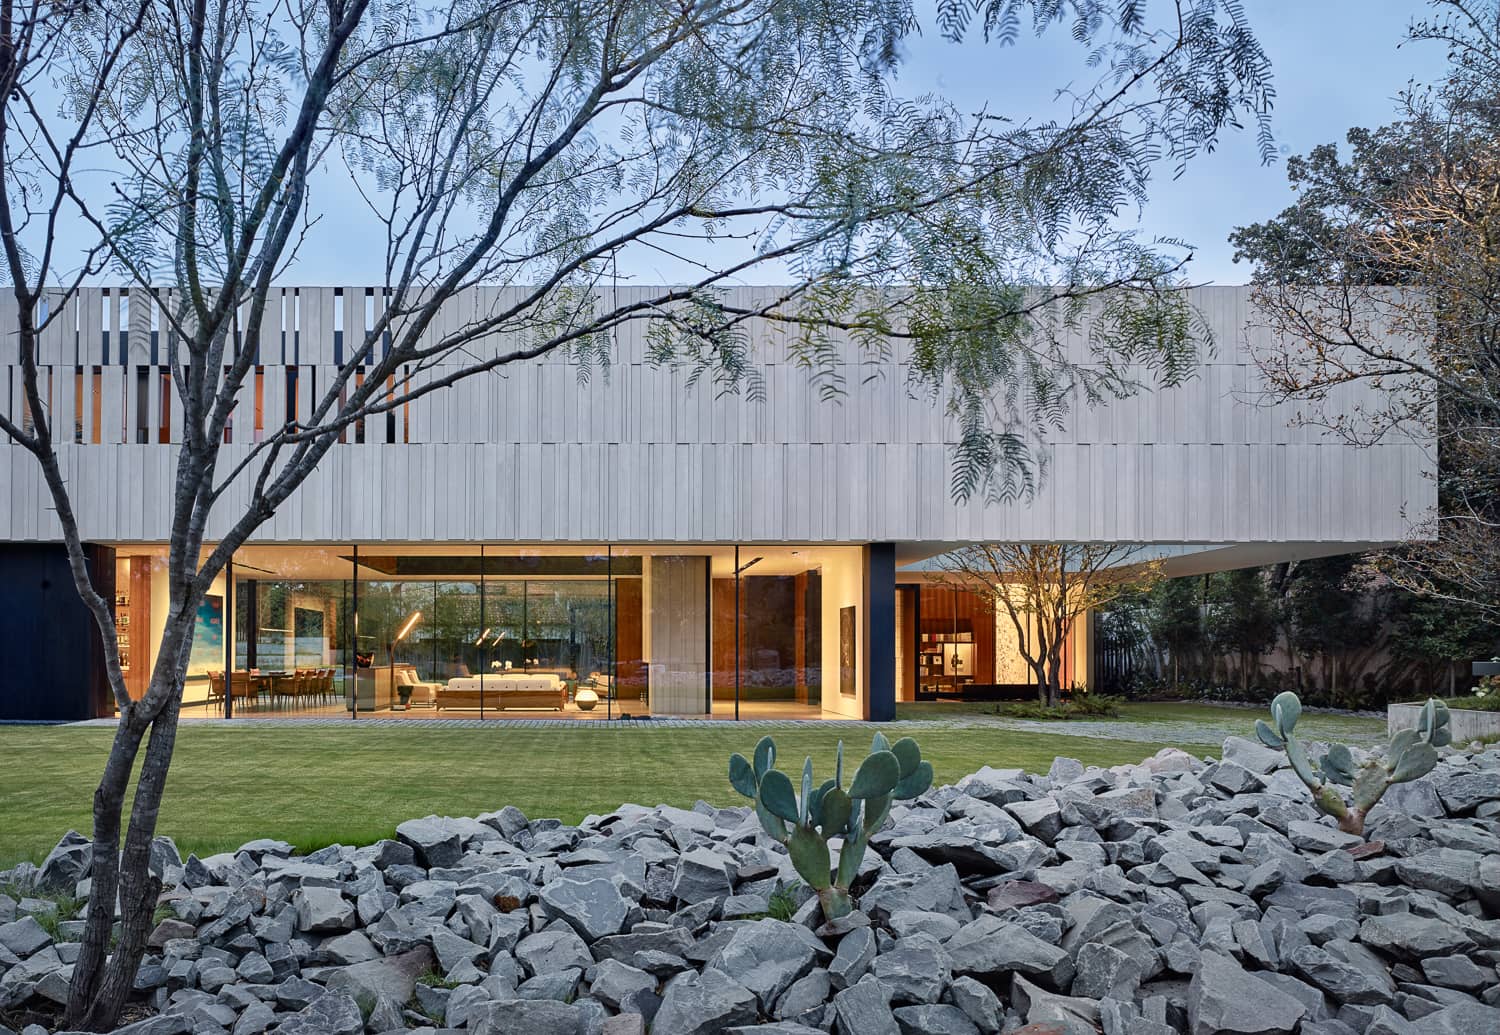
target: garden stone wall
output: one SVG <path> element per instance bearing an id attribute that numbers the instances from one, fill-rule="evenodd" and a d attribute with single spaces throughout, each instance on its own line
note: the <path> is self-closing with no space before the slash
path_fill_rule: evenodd
<path id="1" fill-rule="evenodd" d="M 1500 737 L 1500 712 L 1449 708 L 1449 729 L 1454 742 L 1463 743 L 1479 740 L 1488 740 Z M 1392 734 L 1403 729 L 1416 729 L 1423 704 L 1392 704 L 1387 706 L 1388 733 Z"/>
<path id="2" fill-rule="evenodd" d="M 1166 749 L 1140 764 L 1099 770 L 1059 757 L 1046 774 L 987 768 L 893 808 L 891 823 L 874 837 L 856 886 L 857 912 L 826 924 L 777 843 L 768 840 L 747 808 L 625 806 L 572 827 L 507 808 L 473 818 L 430 817 L 402 822 L 394 839 L 294 856 L 289 845 L 265 839 L 213 858 L 183 860 L 160 838 L 153 864 L 169 885 L 138 985 L 140 1000 L 157 1014 L 124 1030 L 133 1034 L 340 1035 L 420 1029 L 495 1035 L 696 1035 L 727 1031 L 801 1035 L 970 1035 L 1023 1030 L 1034 1035 L 1143 1035 L 1243 1033 L 1476 1035 L 1500 1029 L 1500 752 L 1449 751 L 1431 775 L 1393 789 L 1370 817 L 1368 842 L 1342 833 L 1318 813 L 1277 752 L 1231 737 L 1217 761 Z M 76 948 L 37 922 L 43 889 L 86 892 L 91 846 L 70 833 L 39 869 L 25 864 L 0 878 L 33 893 L 0 900 L 0 1017 L 46 1012 L 64 999 Z"/>

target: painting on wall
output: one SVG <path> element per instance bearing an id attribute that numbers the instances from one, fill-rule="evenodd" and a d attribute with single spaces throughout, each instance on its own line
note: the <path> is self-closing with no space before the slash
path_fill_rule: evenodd
<path id="1" fill-rule="evenodd" d="M 200 603 L 197 611 L 187 675 L 202 675 L 211 670 L 218 670 L 224 668 L 224 620 L 222 595 L 208 594 Z"/>
<path id="2" fill-rule="evenodd" d="M 841 694 L 853 697 L 856 693 L 856 607 L 851 605 L 840 608 L 839 675 L 839 685 Z"/>

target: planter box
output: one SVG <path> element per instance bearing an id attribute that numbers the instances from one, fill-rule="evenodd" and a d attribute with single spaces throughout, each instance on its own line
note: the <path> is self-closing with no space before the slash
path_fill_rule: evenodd
<path id="1" fill-rule="evenodd" d="M 1500 735 L 1500 712 L 1449 708 L 1450 721 L 1449 727 L 1454 745 L 1465 744 L 1478 738 Z M 1422 704 L 1389 704 L 1388 709 L 1388 734 L 1393 734 L 1399 730 L 1416 727 Z"/>

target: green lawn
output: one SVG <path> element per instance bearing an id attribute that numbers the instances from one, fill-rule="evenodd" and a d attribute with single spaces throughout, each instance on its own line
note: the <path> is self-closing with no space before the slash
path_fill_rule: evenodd
<path id="1" fill-rule="evenodd" d="M 390 835 L 398 821 L 431 813 L 471 815 L 514 803 L 532 817 L 555 816 L 574 823 L 590 812 L 605 812 L 624 802 L 689 806 L 700 797 L 720 805 L 738 802 L 725 777 L 728 754 L 738 750 L 748 754 L 759 732 L 726 724 L 715 729 L 492 729 L 287 727 L 230 729 L 188 725 L 181 729 L 158 832 L 173 836 L 183 852 L 220 852 L 262 835 L 282 838 L 307 851 L 332 842 L 365 843 Z M 20 859 L 39 861 L 67 828 L 90 831 L 90 800 L 112 733 L 108 728 L 23 727 L 0 728 L 0 870 Z M 1100 765 L 1137 762 L 1167 742 L 1117 741 L 996 728 L 945 728 L 914 723 L 893 725 L 887 735 L 915 734 L 942 784 L 987 764 L 1045 770 L 1059 753 Z M 803 756 L 812 753 L 818 774 L 831 771 L 837 729 L 777 731 L 781 768 L 799 770 Z M 866 733 L 849 730 L 850 748 L 862 755 Z M 1217 750 L 1209 743 L 1180 745 L 1199 755 Z"/>

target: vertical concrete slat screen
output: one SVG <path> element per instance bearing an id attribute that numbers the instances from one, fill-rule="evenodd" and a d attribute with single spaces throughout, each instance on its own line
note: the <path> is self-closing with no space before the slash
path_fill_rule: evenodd
<path id="1" fill-rule="evenodd" d="M 1261 407 L 1252 350 L 1265 342 L 1244 288 L 1203 288 L 1191 292 L 1219 344 L 1195 378 L 1181 386 L 1074 411 L 1047 439 L 1048 474 L 1035 499 L 1012 504 L 956 503 L 950 497 L 955 423 L 939 399 L 910 389 L 909 345 L 897 342 L 886 362 L 873 366 L 848 334 L 836 338 L 847 389 L 842 401 L 824 402 L 816 381 L 790 357 L 786 329 L 752 321 L 752 356 L 767 387 L 764 402 L 722 390 L 707 373 L 690 387 L 686 368 L 649 362 L 645 322 L 631 321 L 611 336 L 612 362 L 581 380 L 579 362 L 564 351 L 481 375 L 367 422 L 362 445 L 352 428 L 302 490 L 318 498 L 276 518 L 274 534 L 320 543 L 358 535 L 385 540 L 547 538 L 575 541 L 664 542 L 676 541 L 947 542 L 980 539 L 1111 538 L 1157 542 L 1390 542 L 1405 535 L 1408 520 L 1433 502 L 1421 448 L 1386 442 L 1362 451 L 1312 430 L 1290 427 L 1291 407 Z M 132 287 L 124 336 L 117 307 L 103 323 L 103 293 L 91 288 L 43 335 L 50 405 L 66 422 L 80 416 L 88 427 L 79 472 L 100 471 L 88 450 L 119 444 L 119 489 L 155 482 L 161 459 L 163 369 L 172 359 L 165 325 L 151 361 L 152 295 Z M 365 288 L 309 287 L 274 291 L 257 343 L 264 375 L 264 434 L 272 434 L 286 418 L 287 366 L 298 360 L 297 412 L 305 418 L 318 392 L 334 382 L 335 331 L 350 355 L 367 327 Z M 146 494 L 137 513 L 129 505 L 102 509 L 85 532 L 101 542 L 159 535 L 168 502 Z M 515 288 L 468 290 L 440 312 L 425 340 L 434 341 L 516 299 Z M 0 298 L 0 383 L 16 396 L 15 316 L 12 303 Z M 254 446 L 254 374 L 239 397 L 229 443 Z M 93 372 L 107 328 L 111 374 L 101 379 L 99 446 L 92 446 Z M 46 536 L 49 520 L 22 512 L 34 504 L 13 493 L 9 526 Z M 474 356 L 492 356 L 521 344 L 519 332 L 503 329 L 472 344 Z M 1330 482 L 1363 493 L 1361 506 L 1333 508 L 1321 501 Z M 1351 386 L 1334 400 L 1346 409 L 1373 398 L 1367 386 Z M 75 414 L 75 364 L 85 366 L 85 407 Z M 1087 355 L 1086 325 L 1064 342 L 1070 354 Z M 149 366 L 145 413 L 138 413 L 137 368 Z M 181 441 L 181 405 L 169 398 L 171 439 Z M 647 297 L 647 288 L 631 287 L 611 291 L 621 302 Z M 743 305 L 765 296 L 760 289 L 735 289 Z M 453 368 L 446 363 L 421 376 L 435 378 Z"/>

